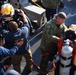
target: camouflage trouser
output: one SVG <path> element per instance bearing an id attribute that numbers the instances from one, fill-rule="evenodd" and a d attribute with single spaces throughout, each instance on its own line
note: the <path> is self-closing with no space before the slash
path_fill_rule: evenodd
<path id="1" fill-rule="evenodd" d="M 49 55 L 43 56 L 40 63 L 40 72 L 42 72 L 46 74 L 46 70 L 48 66 L 48 62 L 51 61 L 53 61 L 53 59 L 57 52 L 57 50 L 51 50 L 53 51 L 49 52 Z M 41 51 L 43 55 L 45 52 Z"/>
<path id="2" fill-rule="evenodd" d="M 46 69 L 48 65 L 49 60 L 49 56 L 47 55 L 48 56 L 43 56 L 40 63 L 40 72 L 42 72 L 46 74 Z"/>

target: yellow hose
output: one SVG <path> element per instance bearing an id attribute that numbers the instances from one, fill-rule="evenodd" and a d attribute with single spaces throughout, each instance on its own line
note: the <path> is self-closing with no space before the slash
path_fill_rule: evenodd
<path id="1" fill-rule="evenodd" d="M 42 8 L 40 5 L 33 1 L 32 2 L 32 3 L 41 8 Z"/>

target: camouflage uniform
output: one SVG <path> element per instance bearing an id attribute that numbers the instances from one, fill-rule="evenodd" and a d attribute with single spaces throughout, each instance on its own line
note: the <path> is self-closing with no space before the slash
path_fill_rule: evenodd
<path id="1" fill-rule="evenodd" d="M 56 14 L 57 9 L 60 4 L 61 0 L 42 0 L 43 7 L 46 9 L 46 13 L 47 21 L 51 20 L 50 19 L 50 15 L 53 19 L 54 14 Z"/>
<path id="2" fill-rule="evenodd" d="M 62 33 L 63 35 L 64 33 L 67 29 L 67 28 L 64 24 L 64 23 L 58 27 L 56 25 L 56 20 L 53 19 L 52 21 L 48 21 L 48 22 L 45 26 L 44 30 L 43 31 L 41 42 L 40 47 L 42 55 L 43 54 L 47 52 L 51 53 L 50 54 L 50 55 L 43 56 L 41 60 L 40 67 L 40 71 L 45 73 L 46 71 L 46 69 L 48 65 L 49 59 L 51 62 L 53 58 L 57 52 L 57 46 L 58 38 L 61 37 Z"/>
<path id="3" fill-rule="evenodd" d="M 57 9 L 58 5 L 60 4 L 61 0 L 43 0 L 43 6 L 47 8 Z"/>

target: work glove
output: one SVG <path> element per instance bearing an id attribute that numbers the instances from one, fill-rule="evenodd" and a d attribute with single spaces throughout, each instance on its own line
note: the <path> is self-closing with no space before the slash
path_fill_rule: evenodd
<path id="1" fill-rule="evenodd" d="M 59 61 L 60 59 L 60 58 L 57 53 L 56 57 L 56 61 Z"/>
<path id="2" fill-rule="evenodd" d="M 56 63 L 60 60 L 60 56 L 57 54 L 56 53 L 54 60 L 55 64 Z"/>

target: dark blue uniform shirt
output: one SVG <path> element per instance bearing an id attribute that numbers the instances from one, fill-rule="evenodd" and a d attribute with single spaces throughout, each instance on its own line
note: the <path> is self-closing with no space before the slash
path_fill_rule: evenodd
<path id="1" fill-rule="evenodd" d="M 24 42 L 23 45 L 20 47 L 16 54 L 18 55 L 25 54 L 30 47 L 28 40 L 29 36 L 29 33 L 30 27 L 28 23 L 25 23 L 23 27 L 17 29 L 17 30 L 12 32 L 8 30 L 6 30 L 1 27 L 0 26 L 0 31 L 3 35 L 3 36 L 7 42 L 8 45 L 9 43 L 9 47 L 12 48 L 16 40 L 22 40 L 23 38 Z"/>
<path id="2" fill-rule="evenodd" d="M 0 75 L 4 75 L 4 67 L 2 63 L 1 62 L 3 59 L 4 58 L 7 56 L 11 56 L 15 54 L 18 49 L 19 48 L 17 46 L 12 47 L 14 48 L 8 49 L 1 46 L 0 47 Z"/>

